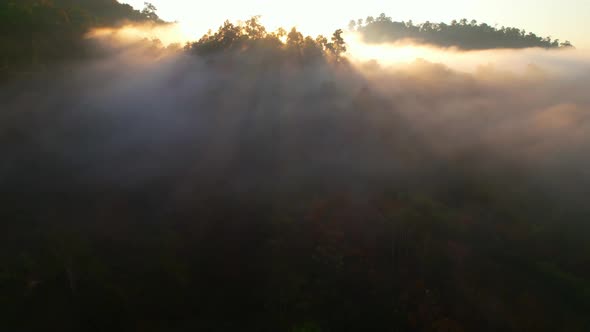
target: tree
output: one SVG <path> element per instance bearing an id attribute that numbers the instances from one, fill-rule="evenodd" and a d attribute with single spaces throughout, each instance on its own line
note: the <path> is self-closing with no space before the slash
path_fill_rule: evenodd
<path id="1" fill-rule="evenodd" d="M 299 32 L 297 30 L 294 26 L 287 36 L 287 47 L 292 48 L 300 48 L 303 44 L 304 39 L 303 35 Z"/>
<path id="2" fill-rule="evenodd" d="M 517 48 L 536 47 L 552 48 L 567 47 L 567 44 L 561 43 L 550 38 L 541 38 L 535 35 L 516 28 L 508 27 L 493 27 L 484 23 L 480 24 L 475 20 L 468 21 L 465 17 L 459 21 L 453 20 L 449 25 L 443 22 L 439 23 L 426 22 L 416 25 L 411 21 L 405 22 L 395 22 L 382 13 L 375 22 L 368 16 L 365 25 L 358 29 L 366 41 L 372 43 L 393 42 L 405 39 L 414 39 L 428 44 L 446 47 L 457 47 L 463 49 Z"/>
<path id="3" fill-rule="evenodd" d="M 343 38 L 342 37 L 342 33 L 343 33 L 342 29 L 337 29 L 333 34 L 331 38 L 331 42 L 327 44 L 327 48 L 330 52 L 335 58 L 338 63 L 341 59 L 342 54 L 346 52 L 347 51 L 346 44 Z"/>
<path id="4" fill-rule="evenodd" d="M 244 28 L 246 35 L 253 39 L 261 39 L 265 37 L 267 33 L 265 27 L 259 22 L 260 18 L 260 16 L 253 16 L 253 17 L 246 21 L 245 24 Z"/>
<path id="5" fill-rule="evenodd" d="M 141 14 L 145 16 L 148 20 L 157 21 L 159 20 L 159 16 L 157 14 L 157 9 L 153 4 L 148 2 L 144 2 L 144 7 L 142 11 L 141 10 Z"/>
<path id="6" fill-rule="evenodd" d="M 276 34 L 279 39 L 285 37 L 287 35 L 287 31 L 284 28 L 280 27 L 279 27 L 276 32 Z"/>
<path id="7" fill-rule="evenodd" d="M 317 44 L 321 46 L 322 48 L 326 48 L 328 44 L 328 42 L 327 38 L 322 35 L 318 35 L 315 40 Z"/>
<path id="8" fill-rule="evenodd" d="M 351 31 L 354 31 L 356 27 L 356 22 L 355 20 L 351 20 L 348 25 L 348 29 Z"/>
<path id="9" fill-rule="evenodd" d="M 421 31 L 428 32 L 432 30 L 432 24 L 428 21 L 424 22 L 421 26 L 420 32 Z"/>
<path id="10" fill-rule="evenodd" d="M 381 13 L 377 19 L 377 22 L 391 22 L 391 17 L 387 17 L 385 13 Z"/>
<path id="11" fill-rule="evenodd" d="M 574 46 L 570 43 L 571 42 L 567 40 L 559 45 L 561 46 L 559 47 L 566 48 L 571 48 Z"/>

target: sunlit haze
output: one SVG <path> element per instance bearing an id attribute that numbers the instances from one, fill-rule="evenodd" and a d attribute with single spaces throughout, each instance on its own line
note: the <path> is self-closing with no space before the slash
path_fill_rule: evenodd
<path id="1" fill-rule="evenodd" d="M 226 19 L 234 20 L 245 19 L 255 15 L 262 15 L 262 22 L 270 28 L 297 26 L 299 30 L 307 34 L 328 34 L 338 28 L 345 28 L 350 19 L 365 18 L 370 15 L 376 16 L 383 12 L 395 20 L 422 22 L 426 21 L 437 22 L 465 18 L 500 26 L 512 26 L 536 33 L 537 35 L 569 40 L 579 48 L 590 48 L 590 37 L 586 34 L 590 29 L 590 0 L 523 0 L 519 1 L 505 0 L 484 0 L 480 1 L 454 0 L 441 1 L 427 0 L 396 2 L 386 2 L 374 0 L 358 1 L 316 1 L 304 0 L 295 2 L 291 1 L 272 1 L 264 0 L 242 1 L 192 2 L 181 0 L 153 0 L 152 2 L 158 9 L 159 15 L 166 20 L 179 22 L 185 33 L 194 38 L 198 38 L 209 29 L 215 29 Z M 127 0 L 128 4 L 141 9 L 145 0 Z"/>

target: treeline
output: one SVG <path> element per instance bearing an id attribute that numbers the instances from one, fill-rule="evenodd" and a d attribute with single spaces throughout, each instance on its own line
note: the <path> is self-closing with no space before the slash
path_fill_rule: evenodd
<path id="1" fill-rule="evenodd" d="M 145 22 L 150 21 L 162 23 L 156 13 L 156 8 L 147 2 L 143 11 L 136 10 L 129 5 L 110 0 L 0 0 L 0 77 L 9 72 L 31 70 L 61 61 L 70 60 L 84 56 L 87 51 L 83 44 L 83 36 L 90 28 L 104 26 L 112 26 L 123 21 Z"/>
<path id="2" fill-rule="evenodd" d="M 376 18 L 370 16 L 365 19 L 351 20 L 349 24 L 349 29 L 360 33 L 366 42 L 375 43 L 396 42 L 406 40 L 443 47 L 454 47 L 466 50 L 473 50 L 507 48 L 529 48 L 533 47 L 548 48 L 561 48 L 574 47 L 569 41 L 562 42 L 558 39 L 553 40 L 549 37 L 542 37 L 530 32 L 516 28 L 503 26 L 499 28 L 483 23 L 478 24 L 476 20 L 469 21 L 465 18 L 458 21 L 454 20 L 449 24 L 443 22 L 439 23 L 426 22 L 419 24 L 414 24 L 411 20 L 407 22 L 400 22 L 394 21 L 383 13 Z"/>
<path id="3" fill-rule="evenodd" d="M 346 50 L 346 44 L 342 36 L 343 31 L 339 29 L 335 31 L 329 40 L 322 35 L 315 37 L 305 36 L 294 27 L 288 33 L 284 28 L 280 28 L 276 31 L 270 32 L 260 23 L 258 15 L 244 22 L 237 24 L 226 21 L 216 32 L 210 31 L 196 42 L 186 44 L 185 50 L 204 56 L 226 52 L 253 53 L 266 58 L 286 56 L 293 60 L 305 62 L 321 59 L 328 59 L 338 62 L 343 61 L 342 55 Z"/>
<path id="4" fill-rule="evenodd" d="M 167 23 L 158 18 L 156 7 L 149 3 L 145 3 L 145 8 L 140 11 L 114 0 L 0 0 L 0 79 L 29 72 L 35 72 L 56 63 L 85 58 L 95 54 L 94 50 L 88 48 L 83 36 L 92 28 L 117 25 L 123 22 L 151 22 L 157 24 Z M 461 49 L 520 48 L 533 47 L 556 48 L 572 47 L 571 43 L 541 37 L 516 28 L 497 28 L 465 19 L 448 24 L 427 22 L 417 25 L 412 22 L 395 22 L 384 14 L 376 18 L 370 17 L 350 22 L 349 29 L 358 31 L 368 43 L 394 42 L 409 39 L 422 43 L 445 47 L 457 47 Z M 220 52 L 255 52 L 266 59 L 279 56 L 302 62 L 322 60 L 339 62 L 343 60 L 342 54 L 346 52 L 346 46 L 340 29 L 328 38 L 320 35 L 316 37 L 305 36 L 294 28 L 289 31 L 281 28 L 276 31 L 268 31 L 259 21 L 259 17 L 254 17 L 238 24 L 227 21 L 215 32 L 211 31 L 199 40 L 186 45 L 185 50 L 201 55 L 216 54 Z"/>
<path id="5" fill-rule="evenodd" d="M 166 24 L 157 16 L 156 9 L 151 3 L 145 3 L 145 8 L 141 11 L 135 10 L 131 6 L 111 0 L 62 0 L 48 1 L 40 0 L 34 1 L 0 0 L 0 58 L 0 78 L 41 70 L 49 65 L 65 61 L 86 58 L 93 55 L 95 50 L 88 48 L 83 36 L 92 28 L 115 26 L 124 22 L 149 22 L 157 24 Z M 283 58 L 304 62 L 321 60 L 341 62 L 346 48 L 341 29 L 336 30 L 330 38 L 322 36 L 313 37 L 305 36 L 294 28 L 289 31 L 281 28 L 273 32 L 268 31 L 259 21 L 259 17 L 254 17 L 246 21 L 235 24 L 227 21 L 215 32 L 211 31 L 195 42 L 186 44 L 185 50 L 200 55 L 207 55 L 231 52 L 255 52 L 266 59 L 274 57 Z"/>

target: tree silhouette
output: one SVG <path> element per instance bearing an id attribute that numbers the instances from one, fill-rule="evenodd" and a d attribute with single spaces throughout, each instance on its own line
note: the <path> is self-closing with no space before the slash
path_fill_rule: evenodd
<path id="1" fill-rule="evenodd" d="M 221 53 L 242 53 L 255 52 L 265 47 L 265 56 L 271 55 L 279 61 L 289 61 L 293 63 L 302 65 L 318 61 L 331 61 L 336 63 L 343 62 L 343 55 L 346 51 L 346 43 L 342 36 L 343 32 L 341 29 L 336 30 L 329 41 L 326 37 L 320 35 L 315 38 L 305 36 L 294 27 L 288 32 L 284 29 L 280 28 L 273 32 L 268 32 L 259 22 L 259 17 L 256 16 L 240 24 L 235 25 L 227 20 L 216 32 L 209 32 L 196 42 L 187 44 L 186 50 L 203 56 L 214 55 Z"/>
<path id="2" fill-rule="evenodd" d="M 415 26 L 412 21 L 404 22 L 394 22 L 382 12 L 375 21 L 371 16 L 365 20 L 365 24 L 356 25 L 356 30 L 360 32 L 365 41 L 371 43 L 394 42 L 409 39 L 419 43 L 428 44 L 444 47 L 456 47 L 462 49 L 522 48 L 533 47 L 551 48 L 572 47 L 571 43 L 562 43 L 549 37 L 543 38 L 516 28 L 506 27 L 496 28 L 484 23 L 479 24 L 476 20 L 469 21 L 465 18 L 458 21 L 454 20 L 449 24 L 443 23 L 432 23 L 428 21 Z"/>
<path id="3" fill-rule="evenodd" d="M 342 57 L 343 54 L 347 51 L 346 44 L 342 36 L 343 31 L 341 29 L 337 29 L 333 34 L 331 38 L 331 43 L 328 43 L 327 47 L 330 52 L 337 60 L 337 61 L 341 61 Z"/>
<path id="4" fill-rule="evenodd" d="M 86 56 L 89 52 L 83 36 L 92 28 L 103 26 L 114 26 L 124 21 L 165 23 L 158 18 L 155 7 L 147 2 L 144 11 L 134 10 L 131 6 L 122 4 L 116 1 L 106 0 L 55 0 L 51 1 L 21 0 L 0 0 L 0 76 L 31 70 L 38 70 L 53 64 Z"/>
<path id="5" fill-rule="evenodd" d="M 141 12 L 141 13 L 146 19 L 155 21 L 159 20 L 159 16 L 157 14 L 157 9 L 153 4 L 148 2 L 144 2 L 144 8 Z"/>

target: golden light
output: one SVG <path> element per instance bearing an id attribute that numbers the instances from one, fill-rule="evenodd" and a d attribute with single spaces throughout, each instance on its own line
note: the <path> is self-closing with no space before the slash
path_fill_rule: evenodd
<path id="1" fill-rule="evenodd" d="M 185 31 L 182 26 L 177 24 L 159 25 L 140 25 L 134 24 L 116 28 L 101 28 L 95 29 L 88 33 L 86 37 L 93 38 L 104 38 L 106 37 L 121 41 L 135 41 L 144 39 L 153 40 L 158 40 L 165 46 L 177 43 L 183 44 L 193 39 Z"/>
<path id="2" fill-rule="evenodd" d="M 411 63 L 418 59 L 424 59 L 430 61 L 439 62 L 444 60 L 445 56 L 444 52 L 435 50 L 426 46 L 414 45 L 409 43 L 391 44 L 368 44 L 363 42 L 358 34 L 354 33 L 347 33 L 344 37 L 347 43 L 348 53 L 354 60 L 365 61 L 376 60 L 383 64 L 390 64 Z"/>

